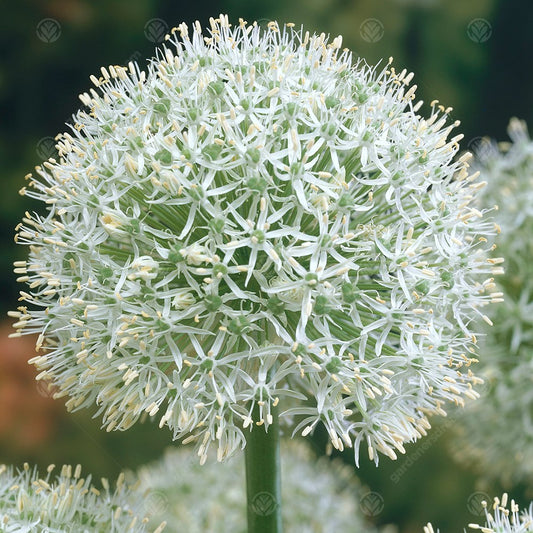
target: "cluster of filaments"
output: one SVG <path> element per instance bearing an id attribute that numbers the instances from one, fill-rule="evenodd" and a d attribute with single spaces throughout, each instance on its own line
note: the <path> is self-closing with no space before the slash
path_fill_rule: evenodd
<path id="1" fill-rule="evenodd" d="M 452 163 L 460 136 L 449 139 L 448 110 L 433 101 L 428 120 L 416 114 L 423 102 L 413 103 L 416 86 L 409 87 L 412 75 L 388 65 L 380 71 L 353 61 L 338 37 L 328 44 L 326 38 L 272 23 L 264 30 L 241 21 L 235 29 L 221 16 L 205 38 L 196 24 L 191 35 L 184 24 L 172 32 L 167 45 L 144 73 L 136 66 L 103 68 L 91 92 L 80 95 L 85 108 L 77 113 L 72 132 L 57 136 L 60 161 L 46 161 L 22 192 L 49 205 L 48 216 L 27 215 L 19 229 L 18 242 L 30 245 L 30 259 L 16 267 L 30 289 L 17 313 L 19 329 L 40 334 L 38 345 L 45 352 L 32 361 L 42 370 L 39 378 L 54 381 L 70 410 L 97 403 L 106 428 L 128 429 L 145 412 L 169 426 L 175 437 L 195 441 L 202 461 L 211 442 L 216 442 L 219 460 L 245 444 L 244 430 L 269 428 L 274 406 L 305 435 L 324 423 L 335 448 L 367 446 L 370 457 L 377 461 L 378 451 L 394 458 L 405 442 L 426 434 L 428 414 L 443 413 L 444 402 L 462 403 L 462 395 L 474 396 L 471 369 L 476 340 L 471 323 L 491 297 L 499 259 L 485 260 L 486 237 L 494 228 L 470 202 L 484 184 L 468 173 L 468 155 Z"/>
<path id="2" fill-rule="evenodd" d="M 143 500 L 141 494 L 125 484 L 123 475 L 119 476 L 115 487 L 111 487 L 107 479 L 101 479 L 102 486 L 99 490 L 91 482 L 91 477 L 82 477 L 80 464 L 74 468 L 65 464 L 58 473 L 54 474 L 55 466 L 49 465 L 46 476 L 40 477 L 36 469 L 26 464 L 19 470 L 0 464 L 0 528 L 4 531 L 34 531 L 38 532 L 65 531 L 99 531 L 140 533 L 147 532 L 148 517 L 144 516 L 142 504 Z M 163 532 L 164 523 L 155 528 L 154 533 Z"/>
<path id="3" fill-rule="evenodd" d="M 533 144 L 524 122 L 512 118 L 508 130 L 512 142 L 498 144 L 487 139 L 480 142 L 475 153 L 475 167 L 482 171 L 487 181 L 480 200 L 486 205 L 499 204 L 498 221 L 502 233 L 494 238 L 498 254 L 505 258 L 506 272 L 497 282 L 503 302 L 492 309 L 490 315 L 495 325 L 486 332 L 484 355 L 480 369 L 490 384 L 482 402 L 474 402 L 461 416 L 461 423 L 457 425 L 460 435 L 453 448 L 461 451 L 455 455 L 467 464 L 476 463 L 485 476 L 502 479 L 508 483 L 516 483 L 530 479 L 533 474 L 533 442 L 532 438 L 533 416 L 533 394 L 531 376 L 533 349 L 533 270 L 531 260 L 533 252 Z"/>
<path id="4" fill-rule="evenodd" d="M 482 503 L 486 520 L 484 525 L 473 523 L 468 524 L 469 529 L 476 530 L 480 530 L 484 533 L 526 533 L 531 531 L 533 526 L 533 504 L 530 504 L 529 508 L 521 511 L 518 505 L 512 498 L 509 503 L 508 493 L 504 493 L 501 499 L 496 496 L 490 506 L 485 500 Z M 424 528 L 424 533 L 436 533 L 431 524 L 427 524 Z"/>
<path id="5" fill-rule="evenodd" d="M 521 512 L 519 506 L 513 499 L 509 502 L 507 493 L 504 493 L 502 498 L 495 497 L 491 507 L 485 501 L 481 502 L 485 511 L 486 520 L 486 524 L 483 526 L 476 524 L 469 524 L 469 528 L 480 530 L 485 533 L 507 532 L 511 533 L 525 533 L 532 530 L 533 524 L 533 504 Z"/>

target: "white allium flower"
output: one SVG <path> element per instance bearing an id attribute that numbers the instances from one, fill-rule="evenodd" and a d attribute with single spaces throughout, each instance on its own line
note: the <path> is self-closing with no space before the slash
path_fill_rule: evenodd
<path id="1" fill-rule="evenodd" d="M 140 488 L 145 490 L 146 500 L 155 502 L 152 517 L 154 525 L 163 520 L 168 524 L 165 531 L 174 532 L 203 533 L 207 532 L 228 533 L 246 532 L 246 493 L 244 463 L 240 457 L 234 457 L 222 465 L 209 464 L 201 466 L 192 458 L 190 449 L 182 447 L 168 450 L 163 459 L 139 470 Z M 282 511 L 284 528 L 288 531 L 297 531 L 303 533 L 328 533 L 334 531 L 373 531 L 372 527 L 365 523 L 358 508 L 359 498 L 359 484 L 351 468 L 339 461 L 322 457 L 317 460 L 304 444 L 293 441 L 282 444 Z"/>
<path id="2" fill-rule="evenodd" d="M 97 489 L 91 483 L 91 477 L 81 478 L 81 467 L 63 466 L 59 474 L 54 474 L 54 464 L 48 467 L 46 476 L 40 477 L 36 469 L 31 469 L 27 463 L 20 470 L 0 464 L 0 528 L 2 532 L 25 533 L 65 533 L 70 532 L 91 533 L 104 532 L 108 533 L 141 532 L 153 531 L 159 533 L 163 530 L 165 524 L 158 524 L 152 528 L 147 526 L 148 518 L 144 516 L 142 493 L 124 483 L 124 475 L 119 476 L 115 489 L 111 487 L 106 479 L 102 479 L 102 489 Z"/>
<path id="3" fill-rule="evenodd" d="M 264 30 L 241 21 L 235 28 L 221 15 L 205 37 L 199 25 L 179 27 L 145 73 L 135 65 L 102 67 L 101 76 L 91 78 L 97 88 L 80 96 L 85 107 L 76 114 L 71 132 L 57 136 L 60 161 L 46 161 L 22 193 L 46 203 L 50 212 L 44 216 L 27 214 L 18 230 L 17 242 L 30 245 L 30 259 L 16 268 L 30 288 L 23 293 L 17 328 L 37 333 L 44 353 L 32 362 L 61 389 L 70 410 L 97 404 L 107 429 L 128 429 L 145 411 L 170 427 L 174 437 L 194 440 L 203 461 L 210 443 L 216 442 L 219 460 L 245 445 L 244 432 L 255 423 L 269 429 L 272 406 L 280 405 L 284 421 L 298 420 L 293 432 L 308 435 L 319 422 L 325 425 L 335 448 L 354 447 L 356 461 L 363 442 L 376 463 L 379 451 L 393 457 L 428 429 L 427 415 L 444 412 L 445 402 L 462 403 L 462 395 L 472 396 L 475 327 L 472 323 L 490 297 L 496 267 L 485 260 L 486 236 L 493 227 L 471 203 L 481 185 L 468 175 L 466 158 L 454 161 L 461 135 L 449 139 L 448 110 L 433 101 L 428 119 L 419 116 L 411 74 L 396 72 L 390 63 L 383 69 L 371 68 L 341 49 L 341 38 L 328 39 L 273 22 Z M 259 421 L 250 417 L 257 404 Z M 183 305 L 184 290 L 191 305 Z"/>
<path id="4" fill-rule="evenodd" d="M 473 523 L 467 526 L 473 530 L 480 530 L 484 533 L 525 533 L 533 531 L 533 502 L 528 509 L 523 509 L 521 513 L 519 507 L 512 499 L 508 507 L 508 495 L 504 493 L 501 500 L 495 496 L 492 508 L 488 507 L 487 502 L 482 502 L 485 512 L 485 524 L 481 525 Z M 429 524 L 424 527 L 424 533 L 434 533 L 433 525 Z"/>
<path id="5" fill-rule="evenodd" d="M 508 129 L 512 142 L 498 145 L 487 140 L 480 144 L 476 164 L 488 183 L 480 200 L 485 205 L 499 204 L 498 222 L 501 226 L 501 233 L 495 240 L 497 255 L 505 257 L 506 275 L 499 278 L 497 299 L 503 299 L 503 303 L 493 308 L 490 315 L 495 326 L 486 332 L 482 370 L 491 385 L 482 401 L 473 403 L 460 416 L 460 442 L 453 445 L 459 458 L 468 463 L 476 463 L 485 475 L 502 479 L 506 482 L 533 482 L 533 239 L 533 142 L 529 137 L 525 123 L 513 118 Z"/>

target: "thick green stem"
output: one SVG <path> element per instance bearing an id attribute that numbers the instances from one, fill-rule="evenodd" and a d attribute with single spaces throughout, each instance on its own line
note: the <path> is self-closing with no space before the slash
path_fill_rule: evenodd
<path id="1" fill-rule="evenodd" d="M 268 428 L 268 432 L 261 426 L 255 426 L 252 431 L 248 434 L 245 453 L 247 496 L 248 533 L 282 533 L 281 506 L 281 476 L 280 453 L 280 434 L 277 408 L 275 406 L 271 412 L 273 419 L 272 423 Z M 253 412 L 254 421 L 259 419 L 258 407 Z"/>

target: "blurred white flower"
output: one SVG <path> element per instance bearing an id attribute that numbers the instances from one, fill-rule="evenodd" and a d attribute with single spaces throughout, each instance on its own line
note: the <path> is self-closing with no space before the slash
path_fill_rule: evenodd
<path id="1" fill-rule="evenodd" d="M 508 495 L 504 493 L 501 500 L 495 496 L 492 507 L 488 506 L 486 501 L 482 502 L 484 509 L 486 521 L 483 525 L 472 523 L 467 526 L 473 530 L 480 530 L 484 533 L 525 533 L 533 531 L 533 504 L 520 512 L 519 506 L 512 499 L 508 507 Z M 424 527 L 424 533 L 434 533 L 433 525 L 429 524 Z"/>
<path id="2" fill-rule="evenodd" d="M 483 177 L 488 183 L 479 201 L 486 206 L 497 204 L 499 208 L 496 218 L 501 227 L 501 234 L 495 238 L 496 249 L 494 254 L 505 259 L 506 271 L 504 276 L 499 277 L 497 291 L 493 297 L 504 302 L 493 307 L 489 315 L 495 325 L 485 332 L 482 363 L 479 370 L 486 375 L 487 389 L 482 401 L 474 403 L 458 415 L 462 424 L 455 425 L 459 433 L 459 442 L 454 442 L 453 447 L 458 458 L 468 464 L 476 463 L 483 475 L 499 478 L 505 482 L 533 482 L 533 230 L 533 142 L 529 137 L 525 123 L 513 118 L 508 128 L 512 142 L 498 145 L 487 140 L 480 142 L 475 168 L 481 171 Z M 495 264 L 500 260 L 492 259 Z"/>
<path id="3" fill-rule="evenodd" d="M 234 457 L 222 465 L 210 464 L 200 466 L 191 453 L 190 448 L 168 449 L 163 459 L 140 469 L 138 476 L 147 499 L 153 499 L 161 503 L 151 516 L 154 525 L 163 520 L 168 524 L 165 531 L 174 532 L 203 533 L 207 532 L 228 533 L 246 532 L 246 491 L 244 461 L 239 457 Z M 365 523 L 358 507 L 359 497 L 359 484 L 354 475 L 354 470 L 338 460 L 332 460 L 322 457 L 317 459 L 303 444 L 292 441 L 282 444 L 282 511 L 284 528 L 288 531 L 297 531 L 301 533 L 328 533 L 334 531 L 374 531 L 373 527 Z"/>
<path id="4" fill-rule="evenodd" d="M 107 429 L 128 429 L 145 411 L 170 427 L 174 437 L 194 440 L 203 462 L 213 441 L 221 460 L 245 445 L 244 432 L 255 424 L 269 428 L 272 406 L 279 404 L 282 418 L 305 436 L 324 423 L 335 448 L 353 447 L 357 462 L 362 442 L 377 463 L 379 451 L 393 458 L 429 429 L 428 414 L 444 414 L 445 402 L 462 403 L 462 395 L 473 396 L 476 316 L 488 320 L 479 308 L 490 300 L 498 267 L 485 260 L 486 238 L 494 228 L 471 203 L 481 186 L 468 172 L 467 158 L 454 160 L 461 135 L 447 139 L 456 123 L 448 125 L 447 109 L 433 101 L 428 119 L 420 116 L 411 74 L 391 67 L 371 68 L 341 49 L 341 37 L 331 40 L 273 22 L 264 30 L 241 21 L 235 28 L 222 15 L 204 36 L 199 25 L 177 27 L 145 73 L 137 65 L 103 67 L 90 92 L 80 95 L 85 107 L 76 114 L 72 131 L 57 136 L 60 161 L 48 160 L 21 192 L 48 205 L 48 215 L 25 215 L 16 240 L 30 247 L 29 261 L 15 265 L 30 290 L 22 292 L 16 327 L 27 333 L 37 332 L 44 354 L 33 360 L 44 378 L 54 381 L 71 410 L 96 404 Z M 256 404 L 260 412 L 258 421 L 250 418 Z"/>
<path id="5" fill-rule="evenodd" d="M 98 489 L 91 484 L 91 477 L 82 478 L 79 464 L 75 469 L 68 465 L 64 465 L 59 474 L 53 474 L 54 465 L 48 467 L 46 476 L 40 477 L 36 469 L 31 469 L 27 463 L 19 470 L 0 464 L 0 528 L 3 532 L 32 533 L 64 533 L 68 532 L 93 533 L 99 532 L 120 533 L 128 532 L 137 533 L 152 531 L 159 533 L 163 530 L 165 524 L 161 523 L 151 528 L 147 527 L 148 517 L 145 517 L 142 493 L 124 483 L 124 475 L 119 476 L 115 489 L 111 487 L 106 479 L 102 479 L 102 488 Z"/>

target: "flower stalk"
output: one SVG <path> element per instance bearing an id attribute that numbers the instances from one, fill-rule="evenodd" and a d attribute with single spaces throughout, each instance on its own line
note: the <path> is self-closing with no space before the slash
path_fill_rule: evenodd
<path id="1" fill-rule="evenodd" d="M 278 414 L 278 410 L 275 406 L 271 411 L 272 421 L 266 432 L 261 427 L 257 427 L 248 434 L 245 452 L 246 481 L 247 489 L 247 505 L 248 533 L 282 533 L 281 506 L 281 474 L 280 451 L 280 436 Z M 255 406 L 253 415 L 255 419 L 259 418 L 259 407 Z"/>

